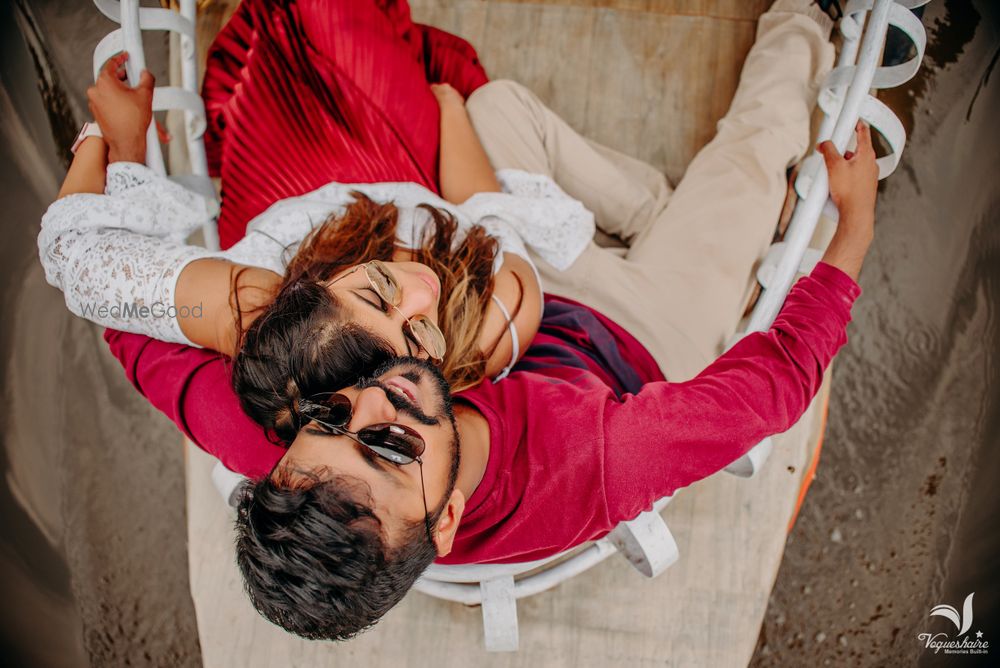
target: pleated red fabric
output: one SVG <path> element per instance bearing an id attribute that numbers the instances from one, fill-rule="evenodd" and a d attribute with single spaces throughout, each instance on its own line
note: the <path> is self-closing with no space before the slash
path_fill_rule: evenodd
<path id="1" fill-rule="evenodd" d="M 354 183 L 396 181 L 415 182 L 437 192 L 437 157 L 439 138 L 439 110 L 428 83 L 448 82 L 466 96 L 488 80 L 472 46 L 457 36 L 412 22 L 407 2 L 392 0 L 244 0 L 210 47 L 203 90 L 209 126 L 205 136 L 211 174 L 221 177 L 222 201 L 219 228 L 221 246 L 226 249 L 242 237 L 248 222 L 275 202 L 311 191 L 330 182 Z"/>

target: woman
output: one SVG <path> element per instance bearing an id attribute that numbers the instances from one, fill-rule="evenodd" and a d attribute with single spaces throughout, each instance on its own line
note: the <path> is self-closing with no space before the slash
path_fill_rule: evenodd
<path id="1" fill-rule="evenodd" d="M 91 106 L 108 146 L 107 197 L 81 194 L 101 192 L 102 157 L 78 156 L 57 201 L 46 214 L 39 243 L 49 282 L 63 289 L 71 310 L 100 323 L 173 341 L 211 348 L 235 357 L 234 383 L 251 415 L 283 437 L 296 429 L 285 406 L 306 391 L 346 382 L 389 354 L 434 358 L 456 390 L 506 374 L 537 330 L 542 304 L 540 284 L 524 243 L 554 264 L 568 266 L 594 233 L 592 216 L 547 178 L 510 170 L 503 174 L 505 195 L 464 111 L 462 95 L 447 83 L 423 88 L 441 105 L 441 191 L 450 203 L 416 183 L 356 184 L 331 183 L 302 197 L 284 199 L 256 218 L 244 239 L 222 254 L 176 243 L 211 214 L 203 201 L 142 167 L 145 125 L 149 123 L 152 80 L 147 72 L 134 91 L 123 84 L 125 55 L 108 62 L 90 94 Z M 247 126 L 230 107 L 257 93 L 246 85 L 215 118 L 216 126 L 229 127 L 215 143 L 221 146 L 224 194 L 230 190 L 225 165 L 237 164 L 249 182 L 271 174 L 279 185 L 295 181 L 294 160 L 249 163 L 236 149 Z M 327 26 L 363 14 L 372 21 L 387 18 L 384 8 L 343 3 L 309 19 L 314 3 L 243 4 L 240 11 L 259 23 L 284 21 L 286 27 Z M 380 155 L 366 156 L 364 146 L 378 132 L 354 134 L 362 142 L 343 141 L 363 167 L 379 162 Z M 135 305 L 159 305 L 168 318 L 135 319 Z M 286 109 L 285 136 L 300 137 L 295 109 Z M 307 96 L 288 90 L 277 104 L 299 105 Z M 270 381 L 276 367 L 288 381 L 279 393 Z M 286 78 L 289 84 L 308 78 L 308 68 Z M 337 165 L 337 161 L 320 155 L 321 163 Z M 364 60 L 363 47 L 350 60 Z M 296 48 L 316 45 L 303 38 Z M 357 110 L 336 108 L 343 116 Z"/>

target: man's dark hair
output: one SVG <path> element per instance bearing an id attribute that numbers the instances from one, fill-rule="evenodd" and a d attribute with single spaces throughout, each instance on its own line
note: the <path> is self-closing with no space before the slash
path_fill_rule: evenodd
<path id="1" fill-rule="evenodd" d="M 237 519 L 237 560 L 250 600 L 261 615 L 290 632 L 309 639 L 347 640 L 374 624 L 403 597 L 436 556 L 436 547 L 428 542 L 423 520 L 406 525 L 396 536 L 397 546 L 388 545 L 380 521 L 372 509 L 370 490 L 365 483 L 351 476 L 329 475 L 323 470 L 294 471 L 283 469 L 247 488 L 240 501 Z"/>

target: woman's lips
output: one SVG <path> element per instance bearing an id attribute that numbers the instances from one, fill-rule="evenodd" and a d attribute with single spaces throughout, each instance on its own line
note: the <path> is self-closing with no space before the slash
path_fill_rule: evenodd
<path id="1" fill-rule="evenodd" d="M 431 290 L 434 295 L 435 299 L 439 296 L 440 289 L 440 285 L 439 281 L 436 276 L 432 276 L 422 273 L 418 275 L 420 279 L 424 281 L 428 286 Z"/>

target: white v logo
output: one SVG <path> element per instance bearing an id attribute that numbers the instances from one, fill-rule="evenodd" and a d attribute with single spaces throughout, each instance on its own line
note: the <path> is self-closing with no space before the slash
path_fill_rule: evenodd
<path id="1" fill-rule="evenodd" d="M 972 605 L 974 592 L 968 595 L 964 602 L 961 616 L 956 609 L 949 605 L 937 605 L 930 611 L 929 616 L 940 616 L 944 617 L 953 623 L 959 631 L 958 636 L 964 635 L 971 627 L 973 620 L 973 614 Z"/>

